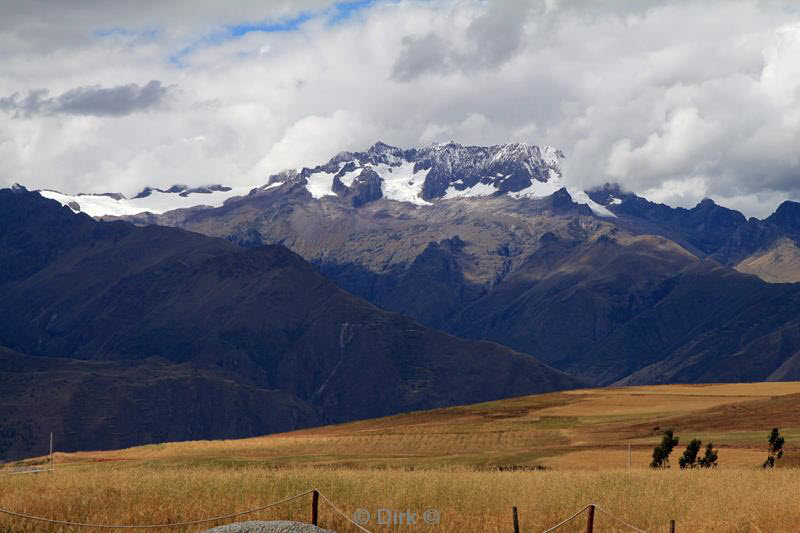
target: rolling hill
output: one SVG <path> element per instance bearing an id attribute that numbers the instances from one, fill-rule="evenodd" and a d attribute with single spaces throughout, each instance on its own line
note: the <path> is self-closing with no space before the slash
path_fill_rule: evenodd
<path id="1" fill-rule="evenodd" d="M 397 415 L 240 440 L 169 443 L 104 452 L 83 452 L 57 455 L 61 464 L 82 464 L 100 461 L 124 461 L 130 463 L 200 464 L 222 461 L 278 466 L 313 466 L 369 468 L 436 468 L 462 466 L 484 469 L 611 469 L 628 468 L 628 444 L 632 451 L 632 468 L 648 467 L 653 446 L 659 442 L 663 429 L 672 428 L 684 443 L 695 437 L 720 447 L 720 468 L 758 467 L 765 456 L 766 440 L 772 427 L 779 427 L 787 440 L 786 464 L 800 465 L 800 458 L 794 455 L 800 436 L 800 382 L 643 386 L 564 391 Z"/>

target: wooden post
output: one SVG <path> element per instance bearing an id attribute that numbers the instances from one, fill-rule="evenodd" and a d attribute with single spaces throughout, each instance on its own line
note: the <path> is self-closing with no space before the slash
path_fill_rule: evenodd
<path id="1" fill-rule="evenodd" d="M 52 472 L 54 468 L 53 457 L 53 434 L 54 433 L 50 432 L 50 458 L 49 456 L 50 462 L 49 468 L 50 472 Z"/>
<path id="2" fill-rule="evenodd" d="M 313 490 L 312 495 L 311 525 L 318 526 L 318 508 L 319 494 L 317 490 Z"/>
<path id="3" fill-rule="evenodd" d="M 519 526 L 518 511 L 516 506 L 514 506 L 513 508 L 512 506 L 513 519 L 514 533 L 519 533 Z"/>
<path id="4" fill-rule="evenodd" d="M 670 533 L 675 533 L 675 520 L 670 520 Z"/>
<path id="5" fill-rule="evenodd" d="M 588 509 L 587 522 L 587 526 L 586 533 L 593 533 L 594 521 L 595 507 L 594 505 L 590 505 Z"/>

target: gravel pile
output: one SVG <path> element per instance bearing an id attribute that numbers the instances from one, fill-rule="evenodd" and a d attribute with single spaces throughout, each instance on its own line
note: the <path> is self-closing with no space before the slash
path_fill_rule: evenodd
<path id="1" fill-rule="evenodd" d="M 322 529 L 313 525 L 290 521 L 248 521 L 250 522 L 235 523 L 217 527 L 207 530 L 201 533 L 337 533 L 331 530 Z"/>

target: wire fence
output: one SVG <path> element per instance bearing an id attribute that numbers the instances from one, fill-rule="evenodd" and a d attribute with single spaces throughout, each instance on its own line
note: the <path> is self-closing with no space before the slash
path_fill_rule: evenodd
<path id="1" fill-rule="evenodd" d="M 83 523 L 35 516 L 0 508 L 0 513 L 15 518 L 54 525 L 59 525 L 80 528 L 107 529 L 152 529 L 185 527 L 224 521 L 272 508 L 310 495 L 314 496 L 312 502 L 312 519 L 315 526 L 317 519 L 317 496 L 333 510 L 360 531 L 367 533 L 373 533 L 362 525 L 353 520 L 348 514 L 343 511 L 326 496 L 317 489 L 310 489 L 304 492 L 258 507 L 238 512 L 198 520 L 159 524 L 148 524 L 140 525 Z M 599 511 L 637 533 L 647 533 L 646 531 L 635 526 L 595 503 L 587 505 L 557 524 L 541 532 L 550 533 L 575 520 L 588 511 L 587 522 L 587 531 L 591 533 L 593 529 L 594 515 L 595 510 Z M 514 527 L 515 533 L 519 533 L 517 510 L 515 506 L 514 511 Z M 670 525 L 670 531 L 674 531 L 674 520 Z"/>
<path id="2" fill-rule="evenodd" d="M 588 511 L 588 516 L 587 531 L 592 532 L 593 528 L 593 524 L 594 510 L 597 510 L 605 514 L 611 518 L 622 524 L 631 530 L 640 533 L 647 533 L 647 532 L 629 523 L 602 507 L 594 503 L 591 503 L 582 508 L 561 522 L 543 531 L 542 533 L 549 533 L 555 531 L 561 527 L 576 519 L 584 513 Z M 671 528 L 674 532 L 674 521 L 671 524 Z"/>
<path id="3" fill-rule="evenodd" d="M 312 494 L 317 493 L 326 504 L 361 531 L 368 533 L 372 532 L 355 522 L 328 498 L 316 489 L 311 489 L 302 493 L 252 509 L 220 516 L 191 521 L 162 524 L 130 525 L 82 523 L 35 516 L 0 508 L 0 513 L 17 518 L 42 523 L 80 528 L 107 529 L 152 529 L 186 527 L 228 520 L 268 509 Z M 316 516 L 316 509 L 314 515 Z"/>
<path id="4" fill-rule="evenodd" d="M 565 525 L 575 519 L 587 510 L 592 505 L 588 505 L 581 509 L 569 517 L 554 526 L 543 531 L 543 533 L 548 533 L 556 530 L 562 526 Z"/>

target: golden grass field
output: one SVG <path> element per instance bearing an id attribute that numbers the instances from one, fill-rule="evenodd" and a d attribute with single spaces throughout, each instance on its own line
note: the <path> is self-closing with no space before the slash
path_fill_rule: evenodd
<path id="1" fill-rule="evenodd" d="M 361 508 L 423 512 L 430 507 L 441 511 L 440 525 L 378 526 L 374 517 L 367 526 L 372 531 L 511 531 L 511 506 L 520 508 L 522 531 L 541 531 L 593 501 L 646 531 L 666 531 L 669 520 L 676 519 L 679 531 L 750 532 L 800 531 L 800 460 L 800 382 L 692 386 L 660 386 L 570 391 L 422 412 L 249 439 L 158 444 L 104 452 L 57 453 L 54 474 L 0 475 L 0 507 L 34 515 L 97 523 L 138 524 L 186 521 L 247 509 L 316 487 L 348 513 Z M 676 461 L 687 441 L 696 437 L 719 445 L 719 468 L 712 471 L 679 471 Z M 673 428 L 682 441 L 673 456 L 673 469 L 655 472 L 647 468 L 652 449 L 664 428 Z M 776 425 L 786 438 L 786 456 L 775 471 L 762 471 L 767 434 Z M 241 519 L 308 519 L 310 497 Z M 0 517 L 0 531 L 76 531 L 26 522 L 16 518 Z M 343 532 L 356 530 L 322 504 L 320 525 Z M 603 514 L 598 514 L 595 531 L 626 531 Z M 583 517 L 558 531 L 583 531 Z M 202 527 L 160 529 L 160 531 L 200 531 Z M 632 468 L 628 469 L 628 444 L 632 450 Z"/>

